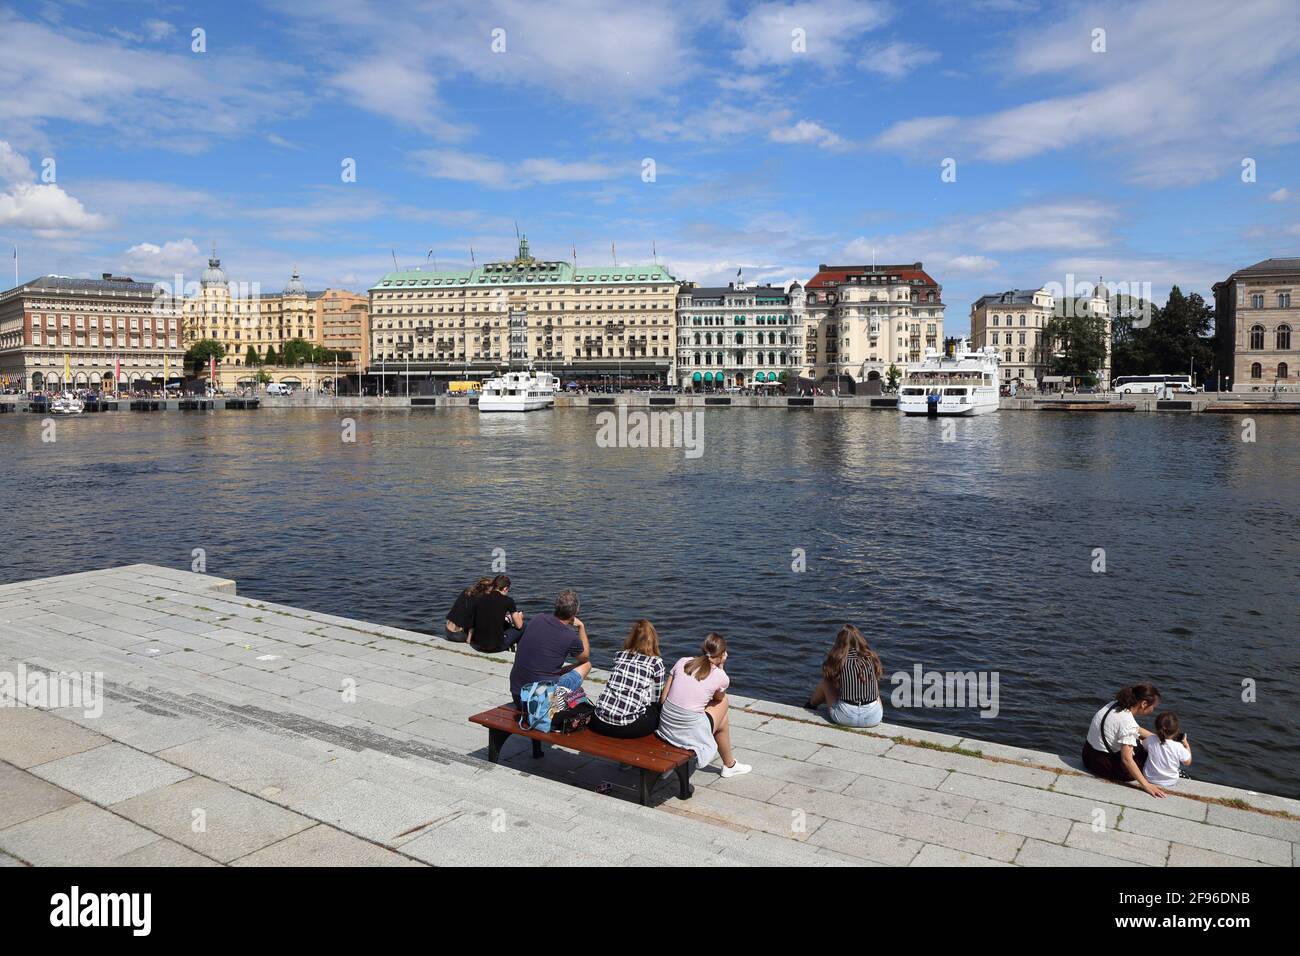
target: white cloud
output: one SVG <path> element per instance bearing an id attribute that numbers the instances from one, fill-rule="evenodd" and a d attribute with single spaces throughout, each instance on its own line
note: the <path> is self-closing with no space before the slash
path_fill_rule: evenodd
<path id="1" fill-rule="evenodd" d="M 12 149 L 7 141 L 0 140 L 0 180 L 9 185 L 0 195 L 0 225 L 28 229 L 42 235 L 60 233 L 72 230 L 91 230 L 101 228 L 108 222 L 105 217 L 87 212 L 82 203 L 54 183 L 42 184 L 34 182 L 34 171 L 26 158 Z"/>
<path id="2" fill-rule="evenodd" d="M 1288 0 L 1240 0 L 1227 18 L 1214 0 L 1146 0 L 1137 4 L 1096 4 L 1054 25 L 1031 24 L 1011 43 L 997 69 L 1000 79 L 1028 81 L 1039 87 L 1047 77 L 1075 90 L 973 117 L 931 116 L 896 123 L 875 140 L 879 147 L 926 155 L 966 156 L 996 162 L 1013 161 L 1063 150 L 1103 153 L 1128 166 L 1130 180 L 1153 186 L 1186 185 L 1239 170 L 1241 158 L 1300 141 L 1300 20 Z M 1108 32 L 1107 52 L 1092 53 L 1091 32 L 1100 23 Z"/>
<path id="3" fill-rule="evenodd" d="M 104 217 L 87 212 L 81 202 L 68 194 L 55 184 L 23 184 L 19 183 L 0 193 L 0 226 L 13 226 L 31 230 L 39 234 L 72 230 L 90 230 L 102 228 L 106 223 Z"/>
<path id="4" fill-rule="evenodd" d="M 179 272 L 186 277 L 186 282 L 197 280 L 204 266 L 205 257 L 190 238 L 163 242 L 162 246 L 147 242 L 142 242 L 127 249 L 120 260 L 121 269 L 135 278 L 170 278 Z"/>
<path id="5" fill-rule="evenodd" d="M 332 78 L 331 85 L 339 90 L 356 106 L 394 121 L 427 131 L 441 139 L 457 141 L 468 135 L 468 130 L 446 119 L 447 109 L 438 99 L 436 81 L 431 70 L 417 63 L 403 62 L 387 52 L 371 58 L 352 63 Z"/>
<path id="6" fill-rule="evenodd" d="M 769 133 L 769 139 L 774 142 L 789 144 L 812 144 L 824 149 L 841 149 L 847 145 L 840 136 L 813 121 L 802 120 L 791 126 L 774 128 Z"/>
<path id="7" fill-rule="evenodd" d="M 879 74 L 893 80 L 900 80 L 918 67 L 937 61 L 941 55 L 937 52 L 906 41 L 897 41 L 884 45 L 877 46 L 867 49 L 859 63 L 862 68 Z"/>
<path id="8" fill-rule="evenodd" d="M 631 177 L 637 174 L 640 165 L 629 164 L 619 165 L 593 161 L 564 161 L 551 158 L 529 158 L 512 164 L 488 157 L 451 150 L 420 150 L 410 154 L 420 171 L 429 177 L 472 183 L 495 189 L 516 189 L 528 186 L 613 180 L 621 175 Z"/>
<path id="9" fill-rule="evenodd" d="M 1269 200 L 1277 203 L 1286 202 L 1290 197 L 1290 193 L 1288 189 L 1283 187 L 1269 194 Z"/>
<path id="10" fill-rule="evenodd" d="M 0 182 L 9 183 L 21 183 L 33 181 L 36 177 L 28 160 L 14 150 L 7 141 L 0 140 Z"/>
<path id="11" fill-rule="evenodd" d="M 788 4 L 777 2 L 762 3 L 750 9 L 733 28 L 738 35 L 741 45 L 734 56 L 738 63 L 748 69 L 764 66 L 776 66 L 806 63 L 822 68 L 832 68 L 847 61 L 861 36 L 883 25 L 889 18 L 889 9 L 885 4 L 852 0 L 814 0 L 810 2 Z M 806 52 L 798 52 L 795 31 L 801 31 Z"/>
<path id="12" fill-rule="evenodd" d="M 260 119 L 300 113 L 307 98 L 293 86 L 305 76 L 304 69 L 283 58 L 267 60 L 233 46 L 216 55 L 195 56 L 185 44 L 183 53 L 129 46 L 102 33 L 68 26 L 57 28 L 0 9 L 0 35 L 4 36 L 5 51 L 0 60 L 0 89 L 22 91 L 22 95 L 0 96 L 0 128 L 26 131 L 31 137 L 50 120 L 110 129 L 119 141 L 147 142 L 149 147 L 198 152 L 214 137 L 245 136 Z"/>

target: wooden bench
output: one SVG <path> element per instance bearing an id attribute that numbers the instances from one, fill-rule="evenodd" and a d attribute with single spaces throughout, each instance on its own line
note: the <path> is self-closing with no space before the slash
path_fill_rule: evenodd
<path id="1" fill-rule="evenodd" d="M 502 745 L 512 734 L 531 739 L 533 759 L 543 758 L 542 742 L 548 743 L 634 767 L 640 771 L 639 798 L 642 805 L 647 805 L 651 794 L 660 776 L 670 771 L 676 772 L 681 800 L 690 799 L 694 789 L 689 782 L 691 763 L 695 756 L 692 751 L 670 745 L 655 735 L 632 739 L 619 739 L 598 734 L 587 728 L 568 734 L 537 731 L 520 727 L 518 722 L 519 712 L 513 704 L 507 704 L 469 717 L 470 722 L 485 726 L 489 731 L 488 760 L 497 764 Z"/>

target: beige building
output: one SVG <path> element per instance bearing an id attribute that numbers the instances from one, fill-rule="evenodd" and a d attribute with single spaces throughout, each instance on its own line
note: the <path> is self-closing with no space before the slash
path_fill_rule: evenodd
<path id="1" fill-rule="evenodd" d="M 806 285 L 807 331 L 802 373 L 819 381 L 844 374 L 858 382 L 887 379 L 890 366 L 896 366 L 901 377 L 905 363 L 921 361 L 926 348 L 941 348 L 945 305 L 941 297 L 941 286 L 925 272 L 921 262 L 899 265 L 819 266 L 819 271 Z"/>
<path id="2" fill-rule="evenodd" d="M 185 347 L 208 338 L 224 345 L 226 354 L 217 373 L 223 389 L 256 383 L 258 368 L 262 366 L 272 381 L 317 388 L 321 378 L 332 379 L 334 369 L 332 364 L 319 370 L 265 365 L 268 349 L 278 358 L 288 342 L 298 339 L 329 348 L 341 348 L 352 352 L 353 362 L 340 365 L 340 374 L 356 373 L 363 368 L 368 345 L 368 297 L 343 290 L 308 291 L 296 270 L 279 294 L 264 294 L 256 284 L 240 284 L 233 289 L 215 254 L 203 274 L 198 294 L 184 300 Z"/>
<path id="3" fill-rule="evenodd" d="M 1055 314 L 1055 298 L 1048 290 L 1041 288 L 1033 290 L 1011 290 L 997 294 L 983 296 L 971 305 L 970 322 L 971 343 L 975 348 L 994 347 L 1000 356 L 1000 375 L 1004 383 L 1018 382 L 1020 386 L 1038 388 L 1043 378 L 1049 373 L 1050 351 L 1044 348 L 1043 331 Z"/>
<path id="4" fill-rule="evenodd" d="M 1216 312 L 1216 347 L 1219 367 L 1232 378 L 1222 383 L 1223 389 L 1232 391 L 1289 390 L 1300 388 L 1300 299 L 1300 258 L 1274 258 L 1265 260 L 1233 273 L 1229 278 L 1213 286 Z"/>
<path id="5" fill-rule="evenodd" d="M 157 292 L 154 285 L 106 273 L 98 280 L 45 275 L 0 294 L 0 383 L 28 391 L 86 388 L 113 391 L 120 388 L 161 386 L 165 378 L 173 381 L 182 377 L 184 349 L 181 340 L 181 318 L 171 297 Z"/>
<path id="6" fill-rule="evenodd" d="M 363 369 L 369 366 L 370 345 L 369 298 L 366 294 L 334 289 L 330 289 L 316 295 L 313 300 L 317 313 L 318 343 L 331 351 L 351 354 L 352 362 L 347 364 L 350 370 Z"/>
<path id="7" fill-rule="evenodd" d="M 660 265 L 616 265 L 576 268 L 566 261 L 545 261 L 532 258 L 526 237 L 520 240 L 516 258 L 460 271 L 403 270 L 387 274 L 370 289 L 371 349 L 369 375 L 381 377 L 390 391 L 404 390 L 404 379 L 427 383 L 436 378 L 484 377 L 511 364 L 548 369 L 564 379 L 670 382 L 674 368 L 676 280 Z"/>

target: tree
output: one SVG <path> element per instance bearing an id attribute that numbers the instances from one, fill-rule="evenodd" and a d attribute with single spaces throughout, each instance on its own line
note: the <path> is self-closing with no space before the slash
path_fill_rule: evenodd
<path id="1" fill-rule="evenodd" d="M 301 363 L 313 362 L 315 346 L 301 338 L 295 338 L 286 343 L 282 348 L 280 359 L 281 364 L 285 366 L 295 366 Z"/>
<path id="2" fill-rule="evenodd" d="M 187 350 L 184 360 L 185 365 L 196 372 L 207 367 L 211 358 L 215 358 L 218 363 L 222 361 L 226 353 L 225 345 L 211 339 L 203 339 L 196 342 Z"/>
<path id="3" fill-rule="evenodd" d="M 272 381 L 272 375 L 263 367 L 259 367 L 256 378 L 259 384 L 266 384 Z"/>
<path id="4" fill-rule="evenodd" d="M 1087 300 L 1061 300 L 1059 312 L 1047 324 L 1042 333 L 1042 340 L 1048 344 L 1048 363 L 1052 373 L 1058 375 L 1078 376 L 1095 381 L 1096 375 L 1105 365 L 1107 346 L 1106 318 L 1091 313 L 1087 308 L 1077 304 Z"/>
<path id="5" fill-rule="evenodd" d="M 1144 324 L 1134 320 L 1132 313 L 1118 315 L 1113 323 L 1113 367 L 1115 375 L 1174 373 L 1198 367 L 1207 375 L 1214 367 L 1214 350 L 1210 336 L 1214 320 L 1214 310 L 1196 292 L 1187 297 L 1174 285 L 1164 307 L 1147 306 L 1149 321 Z"/>
<path id="6" fill-rule="evenodd" d="M 278 359 L 273 346 L 268 345 L 266 351 L 264 360 L 266 365 L 274 365 L 278 363 Z"/>
<path id="7" fill-rule="evenodd" d="M 886 373 L 886 389 L 892 392 L 897 388 L 901 372 L 892 362 Z"/>
<path id="8" fill-rule="evenodd" d="M 250 344 L 247 350 L 244 361 L 244 365 L 251 367 L 257 366 L 261 364 L 260 359 L 254 346 Z"/>

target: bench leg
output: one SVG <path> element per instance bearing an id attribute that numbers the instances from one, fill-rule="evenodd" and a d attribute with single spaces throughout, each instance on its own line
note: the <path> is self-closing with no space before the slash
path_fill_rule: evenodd
<path id="1" fill-rule="evenodd" d="M 690 761 L 678 766 L 675 771 L 678 778 L 680 799 L 685 800 L 689 799 L 693 794 L 693 786 L 689 783 L 690 773 Z"/>
<path id="2" fill-rule="evenodd" d="M 655 783 L 656 783 L 659 775 L 652 771 L 641 769 L 639 776 L 639 799 L 641 805 L 647 806 Z"/>
<path id="3" fill-rule="evenodd" d="M 532 756 L 535 760 L 544 757 L 544 754 L 541 741 L 534 739 L 532 741 Z"/>
<path id="4" fill-rule="evenodd" d="M 493 728 L 489 728 L 488 761 L 497 764 L 502 745 L 513 735 L 506 731 Z"/>

